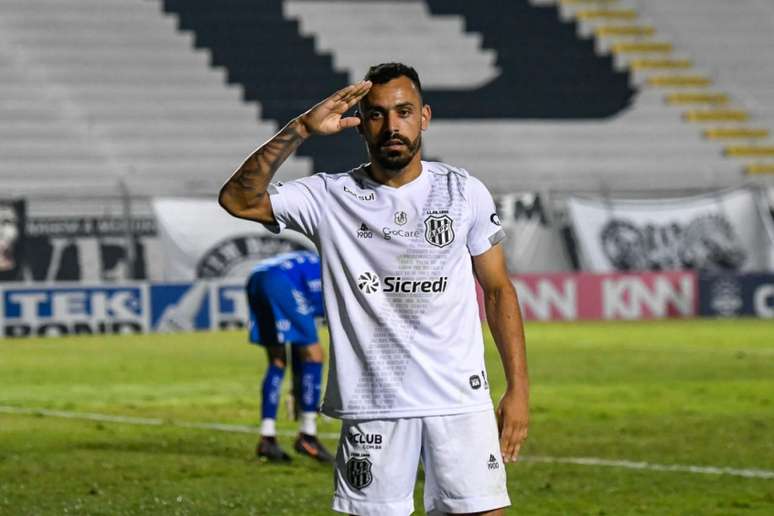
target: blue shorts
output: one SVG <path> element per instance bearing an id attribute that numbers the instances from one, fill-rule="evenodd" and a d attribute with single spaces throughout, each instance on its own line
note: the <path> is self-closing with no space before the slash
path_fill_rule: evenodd
<path id="1" fill-rule="evenodd" d="M 318 342 L 314 312 L 311 308 L 311 304 L 300 291 L 294 289 L 292 284 L 284 274 L 270 271 L 254 273 L 248 281 L 247 294 L 250 318 L 249 323 L 249 339 L 251 343 L 267 346 L 280 346 L 286 344 L 304 346 Z"/>

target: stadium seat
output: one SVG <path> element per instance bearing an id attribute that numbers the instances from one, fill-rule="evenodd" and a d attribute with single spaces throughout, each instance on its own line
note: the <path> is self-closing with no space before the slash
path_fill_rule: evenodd
<path id="1" fill-rule="evenodd" d="M 646 2 L 587 0 L 573 1 L 559 0 L 564 15 L 581 19 L 583 10 L 592 4 L 599 11 L 636 9 L 637 15 L 632 22 L 606 25 L 586 19 L 581 22 L 581 32 L 593 32 L 603 41 L 598 47 L 612 48 L 621 62 L 629 67 L 638 84 L 666 89 L 689 88 L 700 90 L 686 95 L 669 91 L 664 98 L 669 105 L 703 105 L 706 109 L 693 109 L 684 113 L 684 120 L 699 124 L 702 134 L 708 141 L 723 140 L 746 140 L 749 144 L 725 149 L 722 155 L 731 160 L 753 157 L 765 160 L 771 158 L 767 150 L 773 144 L 768 129 L 774 122 L 774 94 L 771 85 L 774 75 L 774 66 L 769 57 L 773 48 L 771 35 L 774 30 L 774 3 L 751 0 L 732 2 L 722 0 L 650 0 Z M 646 50 L 663 51 L 662 65 L 671 72 L 669 76 L 658 66 L 643 66 L 643 58 L 626 58 L 620 54 L 638 50 L 645 56 Z M 767 161 L 750 165 L 735 161 L 742 171 L 756 170 L 759 175 L 769 169 Z M 709 85 L 720 91 L 708 92 Z M 742 125 L 750 121 L 754 126 Z M 683 59 L 677 59 L 678 51 Z"/>
<path id="2" fill-rule="evenodd" d="M 106 197 L 104 210 L 110 210 L 110 197 L 120 196 L 123 187 L 140 200 L 152 194 L 213 196 L 230 171 L 254 148 L 277 129 L 275 122 L 260 121 L 258 105 L 245 103 L 241 87 L 226 85 L 225 71 L 211 68 L 209 52 L 194 50 L 191 36 L 177 32 L 175 18 L 163 15 L 158 1 L 78 0 L 71 2 L 11 0 L 1 3 L 0 68 L 4 80 L 0 83 L 0 138 L 0 173 L 6 193 L 29 196 L 55 196 Z M 307 175 L 312 170 L 307 159 L 292 159 L 282 173 L 292 178 Z M 69 210 L 78 215 L 80 203 L 69 203 Z M 68 203 L 61 203 L 62 208 L 67 212 Z"/>

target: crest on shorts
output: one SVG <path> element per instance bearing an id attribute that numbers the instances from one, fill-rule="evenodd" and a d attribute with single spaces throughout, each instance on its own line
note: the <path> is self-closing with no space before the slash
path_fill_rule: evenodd
<path id="1" fill-rule="evenodd" d="M 367 458 L 359 458 L 351 457 L 346 464 L 346 478 L 348 483 L 354 488 L 360 490 L 368 486 L 372 483 L 373 477 L 371 469 L 372 464 Z"/>
<path id="2" fill-rule="evenodd" d="M 425 228 L 425 235 L 426 241 L 432 245 L 442 248 L 452 243 L 454 239 L 455 235 L 453 228 L 453 220 L 447 215 L 430 215 L 424 220 Z"/>

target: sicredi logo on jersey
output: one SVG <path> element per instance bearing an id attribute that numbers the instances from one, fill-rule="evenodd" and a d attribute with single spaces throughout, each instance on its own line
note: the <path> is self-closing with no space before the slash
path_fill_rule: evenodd
<path id="1" fill-rule="evenodd" d="M 443 275 L 433 279 L 421 280 L 416 280 L 400 277 L 402 276 L 386 276 L 381 279 L 374 273 L 370 272 L 364 272 L 358 278 L 357 283 L 360 290 L 367 294 L 374 293 L 381 289 L 384 293 L 441 293 L 446 291 L 448 284 L 448 277 Z"/>

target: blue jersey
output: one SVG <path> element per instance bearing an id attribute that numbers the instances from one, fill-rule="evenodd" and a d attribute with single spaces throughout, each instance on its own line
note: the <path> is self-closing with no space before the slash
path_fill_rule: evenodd
<path id="1" fill-rule="evenodd" d="M 251 271 L 246 287 L 250 314 L 249 334 L 251 342 L 270 346 L 288 343 L 299 345 L 307 345 L 318 341 L 314 318 L 323 316 L 323 303 L 321 289 L 320 259 L 315 253 L 308 251 L 298 251 L 284 254 L 262 261 Z"/>

